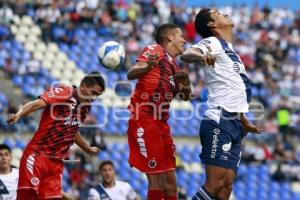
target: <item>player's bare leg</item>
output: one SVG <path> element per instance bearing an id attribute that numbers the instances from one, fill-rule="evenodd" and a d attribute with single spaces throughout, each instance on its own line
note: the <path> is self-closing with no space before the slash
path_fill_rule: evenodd
<path id="1" fill-rule="evenodd" d="M 164 198 L 163 183 L 162 174 L 147 174 L 148 184 L 148 192 L 147 199 L 150 200 L 163 200 Z"/>
<path id="2" fill-rule="evenodd" d="M 217 197 L 217 195 L 222 189 L 225 185 L 225 180 L 227 169 L 220 167 L 207 165 L 205 166 L 206 176 L 206 181 L 204 185 L 205 186 L 200 187 L 199 189 L 194 195 L 192 199 L 193 200 L 199 199 L 202 200 L 213 199 Z M 220 198 L 223 199 L 225 198 Z"/>
<path id="3" fill-rule="evenodd" d="M 175 170 L 174 170 L 166 172 L 163 176 L 163 184 L 164 188 L 165 200 L 177 200 L 177 192 L 176 175 Z"/>
<path id="4" fill-rule="evenodd" d="M 17 192 L 17 200 L 25 200 L 23 199 L 30 200 L 37 200 L 38 198 L 37 199 L 37 194 L 35 190 L 33 189 L 27 188 L 29 189 L 19 189 Z"/>
<path id="5" fill-rule="evenodd" d="M 230 198 L 230 195 L 232 191 L 232 187 L 235 177 L 235 173 L 234 171 L 230 169 L 226 169 L 225 185 L 224 186 L 217 194 L 216 197 L 221 200 L 226 199 L 226 200 Z"/>

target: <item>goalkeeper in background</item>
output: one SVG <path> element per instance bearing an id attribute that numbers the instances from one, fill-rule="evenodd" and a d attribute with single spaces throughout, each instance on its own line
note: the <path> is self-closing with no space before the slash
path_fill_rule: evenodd
<path id="1" fill-rule="evenodd" d="M 136 87 L 131 99 L 129 107 L 131 114 L 128 131 L 128 139 L 130 151 L 129 160 L 129 164 L 147 175 L 148 183 L 148 191 L 147 200 L 177 200 L 177 188 L 175 172 L 175 146 L 172 139 L 169 126 L 167 123 L 169 116 L 169 109 L 172 99 L 177 95 L 184 100 L 189 100 L 191 91 L 189 76 L 183 71 L 181 71 L 175 61 L 176 57 L 183 53 L 185 41 L 183 37 L 181 29 L 172 24 L 164 24 L 157 28 L 156 39 L 157 44 L 149 45 L 145 47 L 137 59 L 136 63 L 129 71 L 127 75 L 129 80 L 138 79 Z"/>

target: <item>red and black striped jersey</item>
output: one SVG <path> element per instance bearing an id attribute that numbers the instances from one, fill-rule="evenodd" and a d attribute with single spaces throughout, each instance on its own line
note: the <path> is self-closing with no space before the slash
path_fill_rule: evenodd
<path id="1" fill-rule="evenodd" d="M 137 117 L 143 116 L 144 117 L 148 117 L 160 120 L 167 120 L 169 116 L 169 109 L 171 101 L 176 94 L 177 90 L 176 84 L 174 78 L 175 73 L 180 70 L 178 66 L 175 59 L 170 56 L 163 47 L 158 44 L 146 46 L 136 60 L 139 61 L 148 62 L 147 55 L 150 53 L 159 53 L 159 61 L 158 65 L 138 79 L 137 85 L 131 98 L 131 102 L 129 108 L 132 114 Z"/>
<path id="2" fill-rule="evenodd" d="M 40 122 L 39 127 L 34 136 L 26 148 L 33 150 L 37 154 L 52 158 L 57 158 L 59 159 L 66 158 L 70 147 L 74 142 L 76 133 L 83 124 L 87 114 L 90 109 L 90 105 L 85 105 L 80 103 L 77 97 L 76 87 L 59 86 L 59 87 L 50 88 L 42 94 L 39 98 L 43 99 L 48 105 L 44 110 L 42 114 Z"/>

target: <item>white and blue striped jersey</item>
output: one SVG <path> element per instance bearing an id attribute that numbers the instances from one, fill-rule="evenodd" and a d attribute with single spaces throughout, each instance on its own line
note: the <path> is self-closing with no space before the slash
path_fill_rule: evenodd
<path id="1" fill-rule="evenodd" d="M 225 40 L 219 39 L 215 37 L 209 37 L 192 46 L 194 48 L 199 49 L 204 53 L 209 53 L 215 56 L 216 58 L 214 66 L 208 66 L 204 68 L 205 74 L 205 79 L 208 90 L 208 110 L 206 114 L 208 116 L 212 115 L 214 108 L 221 107 L 229 112 L 233 112 L 244 113 L 248 112 L 250 97 L 250 82 L 247 77 L 245 67 L 237 53 L 234 50 L 231 43 L 227 43 Z"/>
<path id="2" fill-rule="evenodd" d="M 8 174 L 0 174 L 0 200 L 16 200 L 17 192 L 17 188 L 19 176 L 19 170 L 15 168 L 12 168 L 12 171 Z"/>

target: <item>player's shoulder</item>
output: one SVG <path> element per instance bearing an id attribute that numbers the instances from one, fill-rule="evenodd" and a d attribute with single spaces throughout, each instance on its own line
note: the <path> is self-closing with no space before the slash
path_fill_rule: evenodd
<path id="1" fill-rule="evenodd" d="M 221 45 L 220 41 L 217 37 L 211 36 L 212 37 L 205 38 L 200 41 L 199 42 L 198 44 L 206 45 L 215 46 L 219 46 Z"/>
<path id="2" fill-rule="evenodd" d="M 131 188 L 130 184 L 124 181 L 118 180 L 116 180 L 116 185 L 119 187 L 127 188 Z"/>
<path id="3" fill-rule="evenodd" d="M 53 86 L 49 88 L 49 95 L 52 95 L 56 97 L 58 96 L 59 97 L 70 98 L 72 96 L 74 89 L 74 87 L 73 86 L 69 86 L 61 84 L 59 85 Z"/>
<path id="4" fill-rule="evenodd" d="M 192 46 L 194 48 L 206 49 L 206 50 L 210 52 L 214 52 L 218 51 L 222 49 L 222 46 L 220 40 L 216 37 L 212 36 L 212 37 L 205 38 L 201 40 L 197 43 Z"/>
<path id="5" fill-rule="evenodd" d="M 162 56 L 163 55 L 165 54 L 164 48 L 159 44 L 149 44 L 151 45 L 147 45 L 144 49 L 143 52 L 145 52 L 149 54 L 149 53 L 153 54 L 151 53 L 157 53 Z"/>

